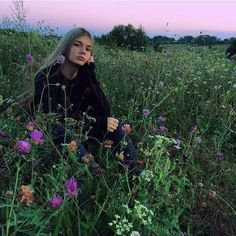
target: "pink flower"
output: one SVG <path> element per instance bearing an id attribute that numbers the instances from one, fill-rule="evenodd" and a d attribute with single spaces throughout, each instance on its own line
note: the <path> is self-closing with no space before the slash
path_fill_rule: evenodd
<path id="1" fill-rule="evenodd" d="M 32 142 L 36 144 L 43 144 L 44 141 L 43 134 L 42 132 L 38 130 L 33 130 L 35 131 L 32 131 L 30 135 L 31 137 Z"/>
<path id="2" fill-rule="evenodd" d="M 122 131 L 125 131 L 123 132 L 127 133 L 131 132 L 131 126 L 128 124 L 124 124 L 122 127 Z"/>
<path id="3" fill-rule="evenodd" d="M 33 131 L 35 126 L 35 121 L 31 121 L 27 124 L 26 129 L 29 131 Z"/>
<path id="4" fill-rule="evenodd" d="M 22 140 L 18 140 L 16 143 L 16 148 L 19 153 L 30 153 L 31 149 L 31 147 L 30 143 L 29 143 L 26 141 Z"/>
<path id="5" fill-rule="evenodd" d="M 192 132 L 196 132 L 198 129 L 197 125 L 193 125 L 191 128 Z"/>
<path id="6" fill-rule="evenodd" d="M 56 196 L 52 197 L 49 201 L 50 204 L 53 208 L 57 208 L 61 206 L 63 202 L 63 199 L 59 196 Z"/>
<path id="7" fill-rule="evenodd" d="M 158 120 L 162 121 L 160 122 L 165 122 L 167 119 L 167 117 L 160 115 L 158 118 Z"/>
<path id="8" fill-rule="evenodd" d="M 32 55 L 30 54 L 32 53 L 28 53 L 27 55 L 26 53 L 26 60 L 28 65 L 33 65 L 34 63 L 34 59 Z"/>
<path id="9" fill-rule="evenodd" d="M 67 193 L 67 195 L 71 196 L 72 197 L 77 197 L 78 193 L 80 193 L 83 191 L 79 188 L 78 188 L 76 179 L 73 177 L 71 178 L 70 179 L 66 181 L 65 185 Z"/>
<path id="10" fill-rule="evenodd" d="M 167 133 L 168 132 L 168 128 L 164 126 L 160 126 L 159 128 L 161 133 Z"/>
<path id="11" fill-rule="evenodd" d="M 5 137 L 6 135 L 6 133 L 4 131 L 0 130 L 0 137 Z"/>

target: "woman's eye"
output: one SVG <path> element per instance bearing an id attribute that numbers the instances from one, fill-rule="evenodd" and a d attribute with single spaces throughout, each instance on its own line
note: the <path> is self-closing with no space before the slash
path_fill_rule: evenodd
<path id="1" fill-rule="evenodd" d="M 85 49 L 89 52 L 91 52 L 93 50 L 89 48 Z"/>
<path id="2" fill-rule="evenodd" d="M 74 47 L 75 45 L 76 47 L 81 45 L 78 43 L 74 43 Z"/>

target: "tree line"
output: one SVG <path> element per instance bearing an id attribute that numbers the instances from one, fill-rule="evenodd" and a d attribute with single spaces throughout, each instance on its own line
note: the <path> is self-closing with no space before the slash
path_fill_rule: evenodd
<path id="1" fill-rule="evenodd" d="M 99 37 L 95 37 L 95 41 L 99 43 L 105 45 L 112 47 L 116 46 L 128 49 L 134 50 L 143 51 L 149 46 L 153 47 L 156 51 L 161 50 L 161 45 L 170 44 L 184 44 L 202 46 L 208 46 L 210 47 L 214 45 L 221 44 L 231 44 L 236 38 L 234 37 L 227 39 L 222 40 L 214 36 L 206 35 L 201 32 L 199 36 L 194 37 L 189 35 L 181 37 L 180 36 L 178 40 L 173 37 L 170 37 L 158 35 L 151 38 L 146 34 L 144 28 L 140 25 L 137 29 L 131 24 L 126 25 L 118 25 L 114 26 L 110 32 Z"/>

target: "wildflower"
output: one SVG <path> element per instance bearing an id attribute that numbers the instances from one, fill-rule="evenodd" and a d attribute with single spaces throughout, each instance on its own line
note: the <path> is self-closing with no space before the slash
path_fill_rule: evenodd
<path id="1" fill-rule="evenodd" d="M 198 129 L 197 125 L 193 125 L 191 128 L 192 132 L 196 132 Z"/>
<path id="2" fill-rule="evenodd" d="M 20 193 L 21 197 L 20 203 L 23 203 L 27 205 L 27 206 L 31 204 L 31 202 L 32 204 L 34 199 L 33 192 L 34 192 L 32 188 L 30 186 L 22 185 L 19 190 L 19 195 Z"/>
<path id="3" fill-rule="evenodd" d="M 104 147 L 107 148 L 111 148 L 114 142 L 111 140 L 105 140 L 103 144 Z"/>
<path id="4" fill-rule="evenodd" d="M 77 142 L 73 140 L 73 141 L 70 142 L 68 146 L 68 150 L 72 152 L 76 151 L 77 149 Z"/>
<path id="5" fill-rule="evenodd" d="M 161 114 L 158 118 L 159 121 L 164 122 L 167 120 L 167 117 L 166 117 L 162 115 Z"/>
<path id="6" fill-rule="evenodd" d="M 33 143 L 38 144 L 42 144 L 44 141 L 43 137 L 43 133 L 42 132 L 38 130 L 33 130 L 35 131 L 32 131 L 30 135 L 31 135 L 31 139 Z"/>
<path id="7" fill-rule="evenodd" d="M 59 196 L 56 196 L 52 197 L 49 201 L 50 205 L 54 208 L 57 208 L 62 205 L 63 201 L 63 199 Z"/>
<path id="8" fill-rule="evenodd" d="M 30 143 L 29 143 L 26 141 L 22 140 L 18 140 L 16 143 L 16 148 L 19 153 L 30 153 L 31 149 L 31 147 Z"/>
<path id="9" fill-rule="evenodd" d="M 168 128 L 164 126 L 160 126 L 159 128 L 161 133 L 167 133 L 168 132 Z"/>
<path id="10" fill-rule="evenodd" d="M 142 112 L 144 118 L 147 118 L 149 116 L 150 112 L 147 108 L 144 108 Z"/>
<path id="11" fill-rule="evenodd" d="M 8 190 L 9 191 L 6 191 L 5 195 L 7 195 L 5 196 L 9 198 L 13 196 L 13 192 Z"/>
<path id="12" fill-rule="evenodd" d="M 96 174 L 103 174 L 107 171 L 106 170 L 100 167 L 99 164 L 95 163 L 93 163 L 92 166 L 92 171 Z"/>
<path id="13" fill-rule="evenodd" d="M 177 149 L 181 149 L 180 148 L 181 141 L 178 139 L 174 140 L 174 142 L 175 146 L 173 146 Z"/>
<path id="14" fill-rule="evenodd" d="M 140 236 L 140 233 L 137 231 L 132 231 L 130 235 L 131 236 Z"/>
<path id="15" fill-rule="evenodd" d="M 129 171 L 130 169 L 130 165 L 131 164 L 127 163 L 122 165 L 125 171 Z"/>
<path id="16" fill-rule="evenodd" d="M 31 121 L 26 125 L 26 129 L 29 131 L 33 131 L 35 126 L 35 121 Z"/>
<path id="17" fill-rule="evenodd" d="M 194 138 L 194 142 L 197 144 L 203 143 L 202 142 L 202 138 L 199 136 L 198 136 Z"/>
<path id="18" fill-rule="evenodd" d="M 81 158 L 82 162 L 86 164 L 91 163 L 94 159 L 92 154 L 88 153 L 86 154 Z"/>
<path id="19" fill-rule="evenodd" d="M 33 65 L 34 63 L 34 57 L 30 54 L 32 53 L 28 53 L 27 55 L 26 53 L 26 60 L 28 65 Z"/>
<path id="20" fill-rule="evenodd" d="M 124 124 L 122 127 L 122 131 L 126 132 L 124 133 L 129 133 L 131 130 L 131 126 L 128 124 Z"/>
<path id="21" fill-rule="evenodd" d="M 164 82 L 163 81 L 159 81 L 159 84 L 158 84 L 161 89 L 164 85 Z"/>
<path id="22" fill-rule="evenodd" d="M 117 151 L 115 155 L 115 156 L 118 161 L 123 161 L 124 159 L 124 152 L 123 151 L 119 153 Z"/>
<path id="23" fill-rule="evenodd" d="M 71 178 L 70 179 L 66 181 L 65 186 L 67 191 L 67 195 L 71 196 L 72 197 L 77 197 L 78 193 L 80 193 L 83 191 L 79 188 L 78 188 L 76 179 L 73 177 Z"/>
<path id="24" fill-rule="evenodd" d="M 0 137 L 5 137 L 6 135 L 6 133 L 4 131 L 0 130 Z"/>
<path id="25" fill-rule="evenodd" d="M 63 64 L 65 60 L 65 56 L 63 55 L 59 55 L 57 58 L 56 63 L 61 64 Z"/>
<path id="26" fill-rule="evenodd" d="M 224 157 L 224 153 L 220 151 L 216 153 L 216 156 L 220 158 L 223 158 Z"/>

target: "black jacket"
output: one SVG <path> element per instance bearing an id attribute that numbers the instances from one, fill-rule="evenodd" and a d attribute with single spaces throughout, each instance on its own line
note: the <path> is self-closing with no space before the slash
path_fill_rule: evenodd
<path id="1" fill-rule="evenodd" d="M 80 67 L 77 76 L 72 80 L 67 79 L 61 72 L 59 63 L 36 74 L 35 82 L 34 105 L 37 107 L 40 103 L 42 106 L 42 111 L 45 113 L 54 112 L 59 116 L 59 120 L 63 122 L 65 115 L 64 109 L 67 108 L 67 117 L 73 118 L 77 120 L 83 119 L 85 122 L 85 130 L 90 128 L 88 126 L 92 127 L 90 134 L 91 135 L 100 139 L 106 133 L 107 127 L 107 117 L 111 116 L 110 106 L 95 76 L 95 64 L 91 62 L 89 66 L 86 62 L 85 66 Z M 95 119 L 84 119 L 84 112 Z"/>

